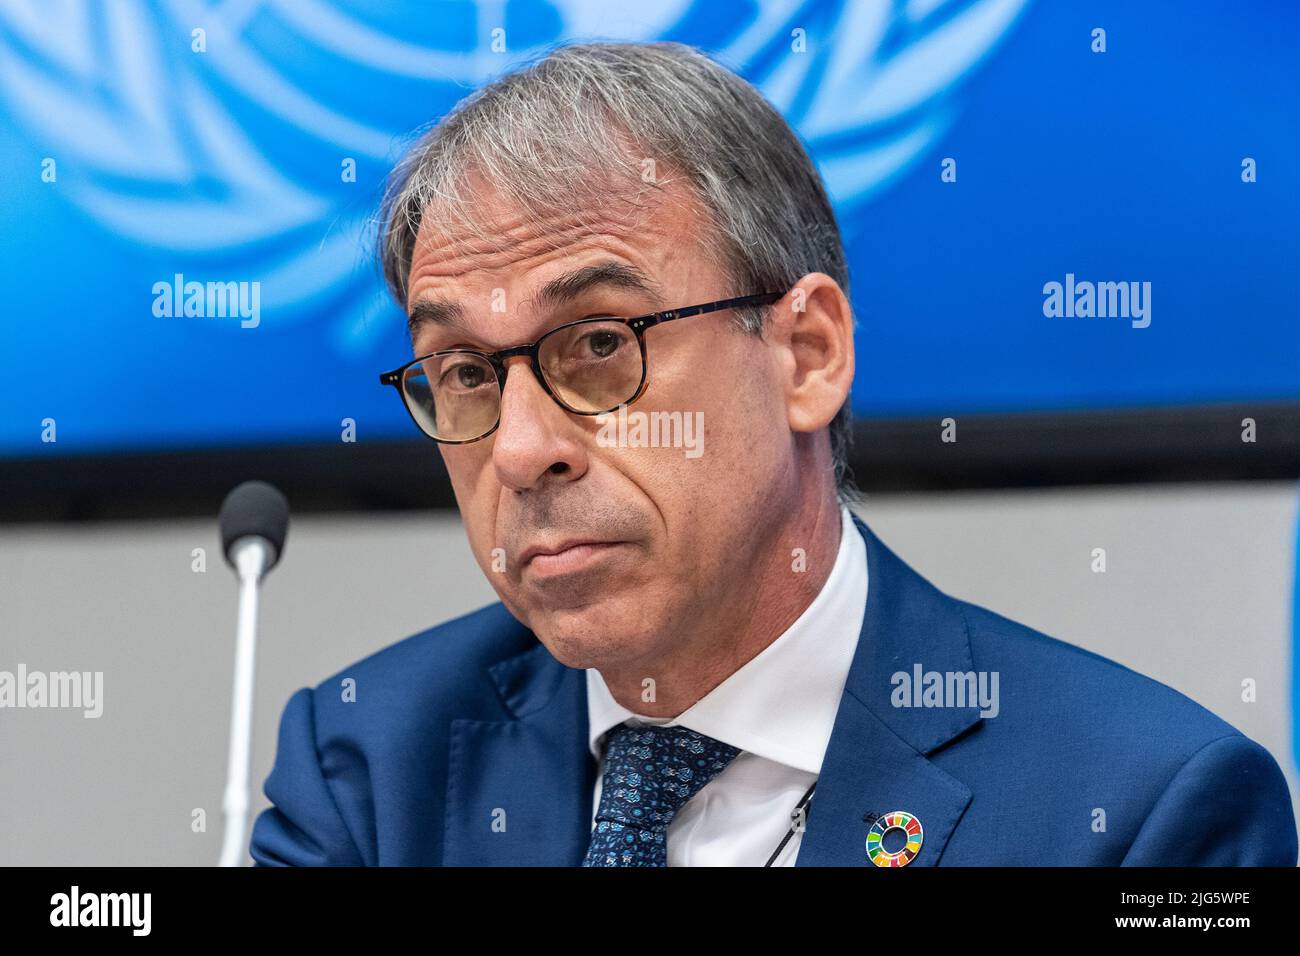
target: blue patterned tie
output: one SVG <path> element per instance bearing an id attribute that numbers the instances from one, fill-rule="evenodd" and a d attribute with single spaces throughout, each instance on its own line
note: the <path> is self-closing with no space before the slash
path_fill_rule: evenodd
<path id="1" fill-rule="evenodd" d="M 624 724 L 608 732 L 601 801 L 583 867 L 667 867 L 666 832 L 671 821 L 684 804 L 730 763 L 741 751 L 722 742 L 679 726 L 632 726 Z"/>

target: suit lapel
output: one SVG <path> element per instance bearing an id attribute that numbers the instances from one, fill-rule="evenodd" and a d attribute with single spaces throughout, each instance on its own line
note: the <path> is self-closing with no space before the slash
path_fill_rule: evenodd
<path id="1" fill-rule="evenodd" d="M 489 671 L 512 717 L 502 721 L 459 719 L 452 721 L 448 769 L 443 863 L 448 866 L 535 865 L 573 866 L 580 863 L 589 843 L 591 806 L 596 766 L 587 748 L 586 688 L 583 672 L 560 665 L 539 642 L 532 649 L 494 665 Z"/>
<path id="2" fill-rule="evenodd" d="M 795 865 L 871 866 L 865 847 L 870 823 L 864 816 L 902 810 L 918 818 L 925 833 L 921 849 L 911 866 L 935 866 L 972 796 L 969 789 L 926 758 L 930 754 L 980 722 L 978 707 L 894 707 L 892 675 L 901 671 L 911 675 L 917 663 L 926 671 L 967 673 L 974 670 L 965 620 L 958 606 L 895 556 L 864 524 L 854 519 L 867 544 L 869 586 L 863 625 L 822 767 Z"/>

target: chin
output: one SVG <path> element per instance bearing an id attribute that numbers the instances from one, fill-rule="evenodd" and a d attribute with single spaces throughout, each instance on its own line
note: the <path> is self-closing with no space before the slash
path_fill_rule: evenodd
<path id="1" fill-rule="evenodd" d="M 529 616 L 529 627 L 541 642 L 560 663 L 573 668 L 595 668 L 636 659 L 651 654 L 655 631 L 653 624 L 633 608 L 621 608 L 618 601 L 602 601 L 580 607 L 536 612 Z"/>

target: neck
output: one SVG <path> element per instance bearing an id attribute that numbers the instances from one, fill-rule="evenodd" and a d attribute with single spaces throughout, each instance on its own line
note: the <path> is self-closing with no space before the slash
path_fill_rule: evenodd
<path id="1" fill-rule="evenodd" d="M 781 636 L 811 604 L 827 582 L 839 549 L 842 527 L 839 499 L 833 493 L 806 504 L 754 543 L 744 582 L 730 582 L 723 600 L 712 602 L 714 612 L 702 611 L 691 624 L 692 639 L 682 642 L 669 659 L 629 662 L 630 666 L 600 669 L 613 698 L 630 711 L 648 717 L 672 717 L 682 713 Z M 655 675 L 655 701 L 644 701 L 644 676 Z"/>

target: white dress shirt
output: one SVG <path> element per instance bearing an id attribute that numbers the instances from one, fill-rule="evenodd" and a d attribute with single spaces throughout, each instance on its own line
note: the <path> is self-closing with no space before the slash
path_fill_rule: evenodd
<path id="1" fill-rule="evenodd" d="M 791 812 L 818 776 L 862 626 L 868 587 L 866 548 L 847 508 L 841 505 L 842 533 L 834 565 L 822 589 L 798 619 L 776 640 L 675 719 L 641 717 L 617 703 L 597 669 L 587 669 L 589 747 L 600 763 L 593 799 L 593 821 L 600 802 L 604 766 L 602 741 L 606 733 L 623 722 L 682 726 L 743 751 L 683 806 L 666 830 L 668 866 L 763 866 L 791 827 Z M 794 866 L 802 833 L 796 831 L 773 865 Z M 816 814 L 815 793 L 807 813 Z"/>

